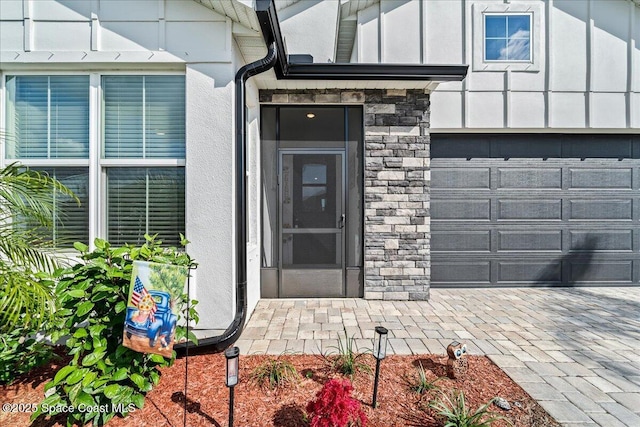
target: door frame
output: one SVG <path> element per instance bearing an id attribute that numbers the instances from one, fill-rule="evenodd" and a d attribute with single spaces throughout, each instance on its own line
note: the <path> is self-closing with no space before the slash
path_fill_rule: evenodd
<path id="1" fill-rule="evenodd" d="M 284 186 L 282 185 L 283 179 L 282 175 L 283 161 L 283 156 L 288 155 L 302 154 L 321 155 L 339 155 L 341 160 L 340 162 L 341 172 L 341 183 L 338 184 L 342 190 L 341 201 L 341 212 L 343 224 L 342 228 L 337 227 L 333 230 L 339 230 L 340 238 L 341 257 L 340 262 L 341 276 L 341 295 L 338 297 L 346 297 L 347 293 L 346 272 L 346 245 L 347 203 L 347 174 L 346 166 L 347 150 L 338 148 L 286 148 L 282 149 L 277 149 L 277 177 L 278 187 L 277 198 L 278 214 L 277 218 L 278 230 L 278 298 L 295 298 L 295 296 L 283 295 L 283 217 L 282 219 L 283 211 L 282 207 Z"/>

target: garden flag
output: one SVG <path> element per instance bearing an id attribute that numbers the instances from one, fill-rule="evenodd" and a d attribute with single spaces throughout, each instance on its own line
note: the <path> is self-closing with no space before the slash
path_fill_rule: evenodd
<path id="1" fill-rule="evenodd" d="M 171 357 L 174 343 L 180 297 L 184 293 L 189 271 L 188 267 L 139 261 L 134 260 L 125 321 L 123 341 L 124 346 L 140 352 L 159 354 L 166 357 Z"/>

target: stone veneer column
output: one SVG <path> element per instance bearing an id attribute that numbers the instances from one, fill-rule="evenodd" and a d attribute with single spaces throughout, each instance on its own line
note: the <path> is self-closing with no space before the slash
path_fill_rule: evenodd
<path id="1" fill-rule="evenodd" d="M 430 262 L 430 187 L 429 118 L 429 95 L 417 90 L 366 91 L 365 110 L 365 156 L 366 160 L 365 193 L 365 299 L 426 300 L 429 296 Z"/>
<path id="2" fill-rule="evenodd" d="M 429 95 L 420 90 L 366 90 L 362 91 L 346 90 L 269 90 L 260 92 L 260 102 L 265 103 L 290 104 L 329 103 L 364 104 L 365 192 L 364 235 L 364 299 L 403 300 L 427 300 L 429 296 L 430 270 L 430 206 Z"/>

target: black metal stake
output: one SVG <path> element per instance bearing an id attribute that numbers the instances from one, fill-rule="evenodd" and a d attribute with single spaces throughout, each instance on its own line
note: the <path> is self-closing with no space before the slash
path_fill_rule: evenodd
<path id="1" fill-rule="evenodd" d="M 377 392 L 379 380 L 379 372 L 381 359 L 376 359 L 376 366 L 375 379 L 373 392 L 373 396 L 372 407 L 375 408 L 377 407 Z"/>
<path id="2" fill-rule="evenodd" d="M 229 404 L 229 427 L 233 427 L 233 423 L 234 401 L 234 386 L 230 386 L 232 387 L 229 387 L 230 391 Z"/>

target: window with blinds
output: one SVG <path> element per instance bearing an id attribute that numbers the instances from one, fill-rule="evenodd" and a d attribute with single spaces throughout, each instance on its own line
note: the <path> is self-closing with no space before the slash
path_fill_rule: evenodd
<path id="1" fill-rule="evenodd" d="M 115 245 L 144 243 L 144 233 L 157 234 L 166 245 L 179 245 L 179 234 L 185 231 L 185 75 L 104 75 L 88 73 L 84 75 L 6 75 L 6 128 L 5 165 L 15 160 L 30 168 L 48 173 L 61 181 L 76 193 L 81 202 L 80 207 L 74 200 L 58 197 L 55 201 L 55 223 L 52 230 L 41 230 L 44 239 L 52 240 L 58 248 L 67 248 L 77 241 L 88 243 L 93 236 L 105 237 Z M 93 85 L 101 97 L 90 97 L 90 89 Z M 101 132 L 89 132 L 93 126 L 100 126 Z M 90 210 L 96 213 L 90 221 Z"/>
<path id="2" fill-rule="evenodd" d="M 89 237 L 88 190 L 89 173 L 88 169 L 89 147 L 89 76 L 8 76 L 6 82 L 7 95 L 6 112 L 6 159 L 19 161 L 32 169 L 44 172 L 58 179 L 76 193 L 81 202 L 80 206 L 71 198 L 56 194 L 54 198 L 54 226 L 50 229 L 40 229 L 43 239 L 52 241 L 57 248 L 69 248 L 77 241 L 88 243 Z M 61 160 L 68 160 L 78 167 L 59 166 Z"/>
<path id="3" fill-rule="evenodd" d="M 107 238 L 114 244 L 144 244 L 144 233 L 155 234 L 167 245 L 179 245 L 179 233 L 185 233 L 185 180 L 184 167 L 174 165 L 185 158 L 185 97 L 184 76 L 104 76 L 102 80 L 103 93 L 104 135 L 103 158 L 112 160 L 107 168 Z M 118 164 L 117 159 L 129 159 L 127 164 Z"/>

